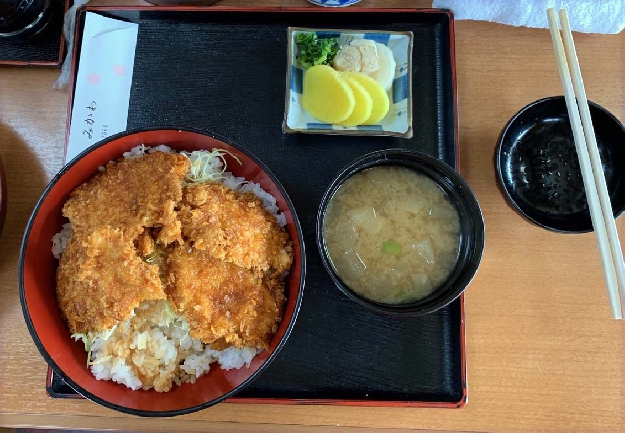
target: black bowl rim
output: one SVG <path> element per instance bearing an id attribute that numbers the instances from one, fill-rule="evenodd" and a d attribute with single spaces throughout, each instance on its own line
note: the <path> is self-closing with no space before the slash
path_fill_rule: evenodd
<path id="1" fill-rule="evenodd" d="M 317 215 L 316 232 L 316 242 L 324 267 L 340 291 L 353 301 L 377 313 L 399 317 L 414 316 L 431 313 L 448 305 L 460 296 L 470 284 L 477 273 L 482 259 L 485 246 L 485 225 L 481 208 L 473 192 L 464 179 L 451 167 L 442 161 L 430 155 L 421 152 L 398 148 L 391 148 L 368 153 L 359 157 L 341 169 L 322 196 Z M 463 190 L 463 194 L 471 205 L 475 206 L 479 216 L 476 220 L 476 252 L 477 260 L 475 265 L 469 267 L 467 273 L 449 294 L 426 306 L 411 305 L 411 303 L 394 305 L 381 303 L 370 300 L 352 291 L 340 278 L 334 270 L 324 245 L 323 232 L 323 217 L 332 196 L 345 181 L 354 174 L 372 166 L 382 165 L 388 156 L 407 157 L 441 171 L 455 185 L 459 185 Z M 344 176 L 349 171 L 350 175 Z M 361 166 L 367 164 L 365 168 Z"/>
<path id="2" fill-rule="evenodd" d="M 295 324 L 302 302 L 304 291 L 306 271 L 306 263 L 305 246 L 301 226 L 294 207 L 286 191 L 275 175 L 256 156 L 240 145 L 219 135 L 196 129 L 184 127 L 168 127 L 143 127 L 122 132 L 111 136 L 91 146 L 82 152 L 60 170 L 50 182 L 42 194 L 29 218 L 21 244 L 18 269 L 18 279 L 21 305 L 24 318 L 31 336 L 41 355 L 52 368 L 55 373 L 77 392 L 88 399 L 110 409 L 129 414 L 146 417 L 170 417 L 192 413 L 207 408 L 233 396 L 254 381 L 272 362 L 286 343 Z M 276 185 L 283 196 L 289 209 L 292 214 L 301 247 L 301 266 L 300 287 L 293 314 L 284 335 L 273 352 L 263 364 L 246 380 L 229 392 L 205 403 L 184 409 L 165 411 L 151 411 L 128 408 L 105 400 L 87 391 L 68 378 L 49 355 L 40 340 L 32 323 L 25 298 L 23 272 L 26 247 L 32 225 L 42 204 L 55 184 L 75 163 L 94 150 L 122 137 L 144 132 L 165 130 L 184 131 L 198 134 L 214 138 L 235 147 L 251 159 L 267 174 Z"/>
<path id="3" fill-rule="evenodd" d="M 521 115 L 539 105 L 556 101 L 564 100 L 564 96 L 550 96 L 533 101 L 522 108 L 508 121 L 499 136 L 495 153 L 495 163 L 497 179 L 506 199 L 512 206 L 515 211 L 535 225 L 556 233 L 567 234 L 580 234 L 593 232 L 592 224 L 590 229 L 572 230 L 567 230 L 542 223 L 525 212 L 521 208 L 513 198 L 504 181 L 501 163 L 501 156 L 504 139 L 507 135 L 509 130 Z M 625 137 L 625 127 L 615 115 L 599 104 L 589 100 L 588 101 L 589 106 L 599 109 L 601 111 L 614 121 L 617 126 L 621 128 Z M 625 206 L 617 210 L 613 217 L 618 218 L 625 210 Z"/>

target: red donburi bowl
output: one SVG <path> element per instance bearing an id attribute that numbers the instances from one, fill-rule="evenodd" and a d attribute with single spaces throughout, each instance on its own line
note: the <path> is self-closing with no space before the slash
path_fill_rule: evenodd
<path id="1" fill-rule="evenodd" d="M 93 146 L 74 159 L 54 177 L 39 200 L 29 220 L 22 243 L 19 266 L 19 288 L 24 317 L 32 337 L 41 354 L 59 376 L 83 396 L 109 408 L 132 414 L 146 416 L 170 416 L 188 413 L 208 407 L 232 396 L 246 386 L 268 366 L 285 343 L 294 325 L 302 301 L 305 273 L 305 258 L 301 227 L 290 199 L 274 175 L 254 156 L 239 146 L 226 143 L 203 133 L 185 129 L 144 129 L 115 135 Z M 51 240 L 66 220 L 62 215 L 62 207 L 72 190 L 98 173 L 98 167 L 121 157 L 123 153 L 140 144 L 151 146 L 164 144 L 174 149 L 188 151 L 218 148 L 229 150 L 241 160 L 241 166 L 228 156 L 228 170 L 260 185 L 277 199 L 278 206 L 286 215 L 288 231 L 293 242 L 295 258 L 285 286 L 287 300 L 283 318 L 278 330 L 271 340 L 269 348 L 256 356 L 249 367 L 227 371 L 216 366 L 194 383 L 175 386 L 167 394 L 141 390 L 135 391 L 110 381 L 97 381 L 86 366 L 87 355 L 81 342 L 74 342 L 57 306 L 55 294 L 55 275 L 58 262 L 51 255 Z"/>

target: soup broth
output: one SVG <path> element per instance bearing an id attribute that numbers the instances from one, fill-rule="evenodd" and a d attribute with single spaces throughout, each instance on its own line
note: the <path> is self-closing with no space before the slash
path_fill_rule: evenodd
<path id="1" fill-rule="evenodd" d="M 343 281 L 353 291 L 373 301 L 389 304 L 405 303 L 418 300 L 431 293 L 447 279 L 454 267 L 457 257 L 459 245 L 459 215 L 442 189 L 431 178 L 407 168 L 392 166 L 380 166 L 365 170 L 352 176 L 344 182 L 331 199 L 323 223 L 323 235 L 332 265 Z"/>

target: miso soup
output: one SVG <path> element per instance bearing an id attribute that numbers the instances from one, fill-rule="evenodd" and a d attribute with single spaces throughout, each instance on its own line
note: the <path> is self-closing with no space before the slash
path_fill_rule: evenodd
<path id="1" fill-rule="evenodd" d="M 388 304 L 406 303 L 420 299 L 431 293 L 447 279 L 455 266 L 459 247 L 459 215 L 441 188 L 429 177 L 407 168 L 394 166 L 379 166 L 357 173 L 345 181 L 330 200 L 323 224 L 323 236 L 332 265 L 343 281 L 351 290 L 371 300 Z"/>

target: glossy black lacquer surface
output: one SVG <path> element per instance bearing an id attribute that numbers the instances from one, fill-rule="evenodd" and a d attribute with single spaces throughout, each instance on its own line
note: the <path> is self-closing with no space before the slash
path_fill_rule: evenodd
<path id="1" fill-rule="evenodd" d="M 495 162 L 500 182 L 509 201 L 523 215 L 535 223 L 548 229 L 564 232 L 587 232 L 593 230 L 577 154 L 564 97 L 552 97 L 537 101 L 525 107 L 511 119 L 502 132 L 495 156 Z M 597 142 L 614 214 L 619 216 L 625 207 L 625 128 L 615 117 L 601 106 L 590 102 L 590 113 L 597 138 Z"/>
<path id="2" fill-rule="evenodd" d="M 140 22 L 127 127 L 182 125 L 214 132 L 240 143 L 261 159 L 279 179 L 291 197 L 300 219 L 307 248 L 307 276 L 303 304 L 291 337 L 272 365 L 237 397 L 447 402 L 456 403 L 463 398 L 461 311 L 459 299 L 431 314 L 410 318 L 392 318 L 374 313 L 352 301 L 339 291 L 324 268 L 315 246 L 315 226 L 318 206 L 325 190 L 342 168 L 354 159 L 371 151 L 389 148 L 406 148 L 427 153 L 454 167 L 456 162 L 452 53 L 449 15 L 442 13 L 329 13 L 195 12 L 121 11 L 110 15 Z M 410 139 L 378 137 L 348 137 L 298 134 L 283 135 L 281 127 L 284 111 L 287 26 L 369 29 L 409 30 L 414 33 L 413 77 L 414 137 Z"/>

